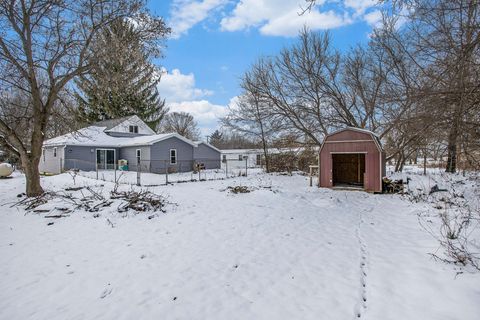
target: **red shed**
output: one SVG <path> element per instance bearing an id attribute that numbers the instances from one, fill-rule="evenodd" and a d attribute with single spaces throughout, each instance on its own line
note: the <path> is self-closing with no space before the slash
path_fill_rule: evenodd
<path id="1" fill-rule="evenodd" d="M 363 129 L 349 127 L 327 135 L 320 149 L 319 178 L 319 187 L 354 187 L 363 189 L 372 192 L 382 192 L 382 179 L 385 174 L 385 155 L 379 139 L 373 132 Z"/>

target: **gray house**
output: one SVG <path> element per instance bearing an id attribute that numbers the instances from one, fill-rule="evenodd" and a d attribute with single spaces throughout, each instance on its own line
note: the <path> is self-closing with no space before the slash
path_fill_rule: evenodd
<path id="1" fill-rule="evenodd" d="M 129 170 L 155 173 L 176 172 L 186 172 L 191 171 L 199 167 L 207 169 L 213 169 L 220 168 L 220 150 L 204 142 L 199 141 L 194 142 L 176 133 L 162 134 L 155 134 L 137 115 L 123 118 L 99 122 L 74 132 L 50 139 L 44 142 L 43 152 L 39 167 L 40 172 L 59 173 L 65 170 L 76 169 L 87 171 L 114 169 L 121 161 Z"/>

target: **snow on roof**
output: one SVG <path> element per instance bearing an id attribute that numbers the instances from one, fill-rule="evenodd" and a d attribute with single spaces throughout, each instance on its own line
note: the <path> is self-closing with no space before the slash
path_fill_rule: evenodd
<path id="1" fill-rule="evenodd" d="M 97 122 L 92 125 L 96 126 L 101 127 L 106 127 L 106 130 L 109 130 L 120 124 L 133 117 L 134 116 L 126 116 L 124 117 L 100 121 Z"/>
<path id="2" fill-rule="evenodd" d="M 84 128 L 77 131 L 47 140 L 44 144 L 46 146 L 73 145 L 81 146 L 124 147 L 133 146 L 150 145 L 163 140 L 173 137 L 175 137 L 193 146 L 197 146 L 194 142 L 176 133 L 159 134 L 130 137 L 113 137 L 104 132 L 108 127 L 92 126 Z"/>
<path id="3" fill-rule="evenodd" d="M 354 127 L 345 127 L 345 128 L 335 131 L 327 135 L 327 137 L 342 132 L 346 130 L 351 130 L 368 134 L 371 136 L 377 146 L 379 150 L 379 151 L 383 151 L 383 148 L 381 143 L 381 139 L 379 135 L 372 131 L 366 129 Z M 322 146 L 323 148 L 323 143 Z"/>
<path id="4" fill-rule="evenodd" d="M 372 131 L 366 129 L 354 127 L 347 127 L 338 131 L 334 132 L 335 133 L 345 130 L 349 129 L 352 130 L 365 133 L 370 134 L 376 137 L 377 138 L 379 138 L 379 135 Z"/>

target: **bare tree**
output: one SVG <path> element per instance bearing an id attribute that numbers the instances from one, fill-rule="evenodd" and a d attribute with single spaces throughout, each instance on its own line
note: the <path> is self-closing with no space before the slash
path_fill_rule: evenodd
<path id="1" fill-rule="evenodd" d="M 298 43 L 289 48 L 285 48 L 277 57 L 259 60 L 244 77 L 243 84 L 244 90 L 251 96 L 258 96 L 258 100 L 267 105 L 266 111 L 270 117 L 275 117 L 275 123 L 281 124 L 282 130 L 289 136 L 298 135 L 305 144 L 321 145 L 322 138 L 332 130 L 342 127 L 349 126 L 369 129 L 384 137 L 402 118 L 411 105 L 408 101 L 400 103 L 391 99 L 396 82 L 389 79 L 392 67 L 379 52 L 369 49 L 358 48 L 343 56 L 331 47 L 331 41 L 328 33 L 318 34 L 304 29 L 300 34 Z"/>
<path id="2" fill-rule="evenodd" d="M 76 77 L 89 71 L 91 64 L 87 63 L 92 40 L 98 32 L 112 21 L 121 17 L 134 17 L 140 14 L 144 7 L 143 0 L 114 0 L 110 1 L 94 0 L 57 1 L 47 0 L 0 0 L 0 87 L 2 91 L 2 104 L 11 99 L 13 90 L 19 90 L 29 103 L 20 110 L 30 125 L 30 131 L 26 140 L 22 138 L 22 133 L 15 124 L 4 118 L 0 118 L 0 138 L 2 145 L 21 159 L 26 178 L 26 192 L 28 196 L 35 196 L 43 193 L 40 181 L 38 166 L 42 151 L 42 147 L 54 107 L 58 101 L 60 92 Z"/>
<path id="3" fill-rule="evenodd" d="M 228 107 L 228 114 L 222 120 L 222 124 L 227 128 L 258 141 L 261 143 L 264 155 L 266 172 L 269 172 L 270 158 L 268 152 L 268 148 L 272 139 L 279 131 L 281 127 L 281 121 L 275 121 L 276 117 L 270 112 L 270 108 L 268 104 L 261 101 L 259 96 L 249 88 L 250 81 L 247 78 L 243 83 L 246 93 L 240 97 L 236 103 Z"/>
<path id="4" fill-rule="evenodd" d="M 446 172 L 456 172 L 457 158 L 461 151 L 458 147 L 462 145 L 462 134 L 472 126 L 479 126 L 478 122 L 471 123 L 469 119 L 475 118 L 475 114 L 479 114 L 480 90 L 480 7 L 477 0 L 440 0 L 436 1 L 418 0 L 399 0 L 391 2 L 393 10 L 393 16 L 384 18 L 384 27 L 375 31 L 375 37 L 377 44 L 381 44 L 384 51 L 395 61 L 406 60 L 408 64 L 415 66 L 416 71 L 410 75 L 416 80 L 415 86 L 411 86 L 408 95 L 421 103 L 429 112 L 433 112 L 435 116 L 430 119 L 437 126 L 442 128 L 448 133 L 446 138 L 448 154 L 446 168 Z M 397 25 L 400 18 L 402 22 L 401 26 Z"/>
<path id="5" fill-rule="evenodd" d="M 197 123 L 191 114 L 184 112 L 171 112 L 166 115 L 160 126 L 160 131 L 164 133 L 171 133 L 175 132 L 187 138 L 192 140 L 196 140 L 200 139 L 200 132 Z"/>

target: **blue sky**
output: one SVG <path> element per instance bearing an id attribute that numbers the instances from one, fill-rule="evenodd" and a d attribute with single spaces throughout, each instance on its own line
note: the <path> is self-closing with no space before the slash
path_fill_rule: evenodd
<path id="1" fill-rule="evenodd" d="M 375 0 L 319 0 L 313 11 L 302 16 L 298 15 L 305 0 L 150 0 L 148 6 L 152 12 L 165 18 L 174 32 L 166 42 L 165 57 L 156 62 L 166 69 L 158 89 L 173 111 L 188 111 L 194 115 L 204 135 L 209 134 L 218 127 L 217 119 L 225 114 L 226 107 L 234 97 L 240 94 L 239 80 L 243 73 L 261 56 L 276 55 L 282 48 L 295 42 L 298 31 L 305 25 L 315 31 L 330 30 L 334 46 L 340 50 L 345 50 L 355 45 L 367 43 L 369 33 L 380 18 L 380 13 Z"/>

